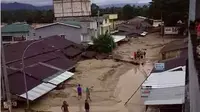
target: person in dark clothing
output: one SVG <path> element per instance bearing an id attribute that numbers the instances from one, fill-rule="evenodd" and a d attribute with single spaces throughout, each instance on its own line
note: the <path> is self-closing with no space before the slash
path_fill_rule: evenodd
<path id="1" fill-rule="evenodd" d="M 69 106 L 67 102 L 65 101 L 63 101 L 63 105 L 61 107 L 62 112 L 69 112 L 68 107 Z"/>
<path id="2" fill-rule="evenodd" d="M 144 51 L 144 58 L 146 58 L 146 51 Z"/>
<path id="3" fill-rule="evenodd" d="M 90 107 L 88 102 L 89 101 L 85 100 L 85 112 L 89 112 Z"/>
<path id="4" fill-rule="evenodd" d="M 78 95 L 78 99 L 79 101 L 82 97 L 82 87 L 81 89 L 80 85 L 79 83 L 77 89 Z"/>

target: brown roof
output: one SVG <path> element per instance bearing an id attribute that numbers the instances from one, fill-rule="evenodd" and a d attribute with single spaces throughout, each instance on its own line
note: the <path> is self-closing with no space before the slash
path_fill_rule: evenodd
<path id="1" fill-rule="evenodd" d="M 188 42 L 183 40 L 177 40 L 173 41 L 167 44 L 162 48 L 160 52 L 163 53 L 173 51 L 185 49 L 187 49 L 188 45 Z"/>
<path id="2" fill-rule="evenodd" d="M 186 65 L 187 56 L 183 57 L 179 57 L 166 60 L 162 60 L 158 62 L 163 63 L 165 64 L 165 71 L 168 70 L 175 68 L 175 67 L 184 66 Z M 155 70 L 155 67 L 152 71 L 152 73 L 159 72 Z"/>
<path id="3" fill-rule="evenodd" d="M 66 69 L 68 69 L 74 66 L 76 62 L 69 59 L 58 58 L 45 62 L 47 64 L 52 65 L 65 70 Z"/>
<path id="4" fill-rule="evenodd" d="M 38 65 L 31 67 L 27 67 L 25 70 L 26 73 L 32 77 L 36 78 L 40 80 L 42 80 L 51 76 L 57 73 L 59 71 L 52 68 L 44 66 L 45 65 L 38 64 Z"/>
<path id="5" fill-rule="evenodd" d="M 25 93 L 24 80 L 22 72 L 17 72 L 11 75 L 9 75 L 9 82 L 10 90 L 12 94 L 20 95 L 24 93 Z M 42 82 L 38 80 L 27 75 L 26 77 L 27 81 L 27 89 L 30 90 L 38 85 L 42 83 Z"/>
<path id="6" fill-rule="evenodd" d="M 43 82 L 41 81 L 53 75 L 61 71 L 55 68 L 58 68 L 65 70 L 69 70 L 74 68 L 71 67 L 74 67 L 76 63 L 74 60 L 68 59 L 63 52 L 63 50 L 64 50 L 66 54 L 70 55 L 72 59 L 75 58 L 80 57 L 80 56 L 82 52 L 82 46 L 74 43 L 59 36 L 52 36 L 44 39 L 40 42 L 33 45 L 27 50 L 24 61 L 25 67 L 25 72 L 27 76 L 28 90 L 32 89 Z M 5 55 L 8 69 L 8 78 L 10 83 L 11 91 L 14 94 L 21 94 L 25 92 L 24 89 L 24 85 L 23 76 L 20 70 L 22 68 L 21 59 L 24 49 L 31 43 L 35 41 L 24 41 L 26 42 L 21 42 L 4 46 L 5 51 Z M 45 64 L 40 64 L 40 62 L 44 63 Z M 16 69 L 17 71 L 13 70 Z"/>

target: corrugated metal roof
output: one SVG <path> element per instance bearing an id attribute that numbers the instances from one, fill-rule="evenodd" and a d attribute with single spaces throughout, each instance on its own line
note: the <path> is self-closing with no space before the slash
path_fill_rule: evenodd
<path id="1" fill-rule="evenodd" d="M 57 70 L 49 67 L 43 66 L 45 65 L 38 64 L 38 65 L 31 67 L 27 67 L 25 70 L 25 72 L 31 75 L 31 76 L 40 80 L 44 80 L 44 79 L 49 77 L 57 73 L 58 72 L 60 71 Z"/>
<path id="2" fill-rule="evenodd" d="M 77 49 L 82 50 L 82 46 L 74 43 L 70 41 L 60 37 L 61 36 L 52 36 L 50 37 L 44 38 L 43 41 L 37 43 L 31 46 L 27 51 L 25 57 L 31 57 L 42 54 L 46 53 L 55 52 L 57 51 L 55 50 L 64 49 L 64 48 L 66 49 L 71 46 L 75 46 Z M 8 63 L 17 60 L 21 60 L 24 49 L 31 43 L 34 41 L 27 41 L 25 42 L 20 42 L 15 44 L 7 45 L 4 46 L 5 50 L 5 54 L 6 62 Z M 74 52 L 70 52 L 68 53 L 72 53 Z"/>
<path id="3" fill-rule="evenodd" d="M 82 53 L 83 52 L 79 49 L 74 47 L 69 47 L 66 49 L 61 50 L 65 53 L 63 54 L 66 54 L 68 56 L 73 57 L 78 55 Z"/>
<path id="4" fill-rule="evenodd" d="M 144 101 L 144 104 L 147 105 L 165 105 L 180 104 L 184 104 L 185 100 L 185 86 L 177 86 L 177 87 L 161 88 L 155 88 L 151 89 L 149 94 L 147 96 L 149 97 L 143 97 Z"/>
<path id="5" fill-rule="evenodd" d="M 8 78 L 9 82 L 10 90 L 12 94 L 15 94 L 20 95 L 24 93 L 25 92 L 24 79 L 22 72 L 17 72 L 15 73 L 11 75 L 10 74 Z M 27 89 L 30 90 L 35 87 L 42 83 L 41 81 L 37 80 L 36 79 L 31 77 L 27 75 L 26 77 L 27 81 Z"/>
<path id="6" fill-rule="evenodd" d="M 66 71 L 63 73 L 62 73 L 48 81 L 49 82 L 53 84 L 58 85 L 68 79 L 74 75 L 75 74 L 70 72 Z"/>
<path id="7" fill-rule="evenodd" d="M 45 62 L 46 64 L 53 65 L 54 66 L 65 70 L 70 68 L 74 66 L 76 62 L 68 59 L 58 58 Z"/>
<path id="8" fill-rule="evenodd" d="M 37 86 L 28 91 L 28 99 L 32 101 L 38 98 L 47 93 L 55 88 L 56 88 L 56 86 L 48 83 L 42 83 Z M 20 95 L 21 97 L 26 98 L 26 93 L 24 93 Z"/>
<path id="9" fill-rule="evenodd" d="M 29 31 L 31 27 L 29 24 L 23 23 L 12 23 L 14 24 L 5 25 L 5 26 L 1 28 L 1 32 L 4 33 L 20 33 L 29 32 Z"/>
<path id="10" fill-rule="evenodd" d="M 142 85 L 143 86 L 151 86 L 153 88 L 163 88 L 172 87 L 181 86 L 185 86 L 185 71 L 175 71 L 171 72 L 166 72 L 156 73 L 152 73 L 148 78 Z"/>
<path id="11" fill-rule="evenodd" d="M 76 22 L 69 22 L 65 21 L 67 22 L 59 22 L 47 24 L 39 27 L 35 28 L 36 30 L 39 29 L 47 27 L 54 25 L 59 25 L 57 24 L 62 25 L 75 28 L 81 28 L 81 26 Z"/>

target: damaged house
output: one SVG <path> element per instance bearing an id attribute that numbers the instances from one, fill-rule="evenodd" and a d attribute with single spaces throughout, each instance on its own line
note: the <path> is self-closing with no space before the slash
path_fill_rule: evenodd
<path id="1" fill-rule="evenodd" d="M 114 34 L 116 35 L 125 35 L 129 37 L 132 37 L 143 36 L 147 35 L 147 33 L 152 27 L 153 26 L 149 23 L 148 22 L 146 18 L 138 16 L 123 23 L 118 25 L 117 27 L 118 31 L 118 32 Z"/>

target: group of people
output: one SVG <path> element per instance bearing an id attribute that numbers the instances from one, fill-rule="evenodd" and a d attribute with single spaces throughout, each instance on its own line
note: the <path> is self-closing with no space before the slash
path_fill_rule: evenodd
<path id="1" fill-rule="evenodd" d="M 143 50 L 138 49 L 136 52 L 135 51 L 133 55 L 135 60 L 140 59 L 142 59 L 146 57 L 146 52 L 147 51 Z M 132 58 L 133 58 L 133 57 L 132 56 Z"/>
<path id="2" fill-rule="evenodd" d="M 90 106 L 88 100 L 92 101 L 90 97 L 90 91 L 88 87 L 87 86 L 85 91 L 86 93 L 85 106 L 85 112 L 89 112 L 90 108 Z M 78 84 L 77 88 L 78 100 L 82 99 L 82 92 L 83 92 L 82 88 L 80 84 Z M 63 105 L 61 107 L 62 112 L 69 112 L 68 106 L 69 106 L 67 102 L 65 101 L 63 101 Z"/>

